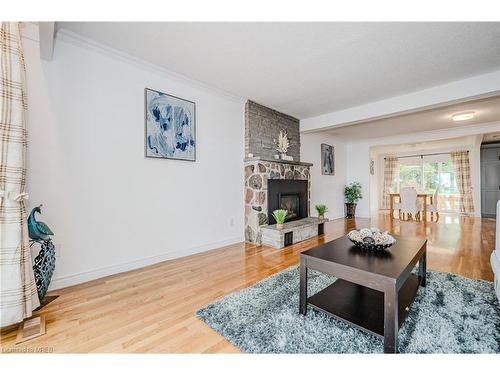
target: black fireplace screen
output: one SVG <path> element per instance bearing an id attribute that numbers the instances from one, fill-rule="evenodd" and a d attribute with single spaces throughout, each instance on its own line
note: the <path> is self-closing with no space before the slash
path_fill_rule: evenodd
<path id="1" fill-rule="evenodd" d="M 271 212 L 277 209 L 286 209 L 288 213 L 285 221 L 290 221 L 308 217 L 308 180 L 294 180 L 268 179 L 268 224 L 276 224 Z"/>

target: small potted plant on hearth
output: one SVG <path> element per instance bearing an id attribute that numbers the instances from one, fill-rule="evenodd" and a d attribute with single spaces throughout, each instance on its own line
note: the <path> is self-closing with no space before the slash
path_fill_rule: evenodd
<path id="1" fill-rule="evenodd" d="M 325 214 L 328 210 L 327 206 L 323 204 L 317 204 L 315 207 L 316 210 L 318 214 L 318 219 L 320 220 L 324 220 L 324 216 Z"/>
<path id="2" fill-rule="evenodd" d="M 344 187 L 344 192 L 345 198 L 346 214 L 346 218 L 351 218 L 355 217 L 355 213 L 357 204 L 362 198 L 362 188 L 360 182 L 354 182 Z"/>
<path id="3" fill-rule="evenodd" d="M 277 223 L 276 226 L 277 229 L 283 229 L 285 220 L 288 213 L 288 211 L 283 209 L 276 209 L 278 210 L 274 210 L 272 214 Z"/>

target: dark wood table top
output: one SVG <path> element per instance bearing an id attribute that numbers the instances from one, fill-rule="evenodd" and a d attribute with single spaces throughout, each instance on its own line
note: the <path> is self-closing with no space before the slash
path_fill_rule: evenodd
<path id="1" fill-rule="evenodd" d="M 415 264 L 417 259 L 423 254 L 427 239 L 411 238 L 393 235 L 397 242 L 384 253 L 374 253 L 363 251 L 355 247 L 353 243 L 345 236 L 319 246 L 301 253 L 301 258 L 310 258 L 321 261 L 335 263 L 344 266 L 392 279 L 397 279 L 406 271 L 410 264 Z"/>

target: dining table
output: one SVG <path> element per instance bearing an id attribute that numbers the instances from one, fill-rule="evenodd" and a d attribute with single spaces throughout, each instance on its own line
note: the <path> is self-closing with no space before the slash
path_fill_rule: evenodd
<path id="1" fill-rule="evenodd" d="M 431 193 L 417 193 L 417 199 L 422 199 L 423 201 L 423 220 L 426 221 L 427 219 L 427 203 L 432 204 L 433 204 L 433 194 Z M 401 197 L 400 193 L 390 193 L 390 214 L 391 218 L 393 218 L 394 212 L 394 202 L 396 197 L 399 198 L 399 202 L 401 202 Z"/>

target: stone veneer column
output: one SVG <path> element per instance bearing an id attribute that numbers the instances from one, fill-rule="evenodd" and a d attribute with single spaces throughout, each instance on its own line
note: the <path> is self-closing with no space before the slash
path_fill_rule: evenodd
<path id="1" fill-rule="evenodd" d="M 261 105 L 252 101 L 247 101 L 245 107 L 245 155 L 253 154 L 256 157 L 268 160 L 274 160 L 274 155 L 277 154 L 275 141 L 278 137 L 280 131 L 286 131 L 289 142 L 289 148 L 286 155 L 292 156 L 295 162 L 300 162 L 300 121 L 293 117 Z"/>
<path id="2" fill-rule="evenodd" d="M 250 160 L 245 162 L 245 240 L 254 243 L 261 243 L 261 233 L 260 226 L 268 224 L 267 208 L 267 185 L 268 179 L 308 180 L 308 214 L 310 211 L 310 189 L 311 185 L 310 176 L 310 165 L 305 165 L 289 164 L 285 161 L 280 161 Z"/>

